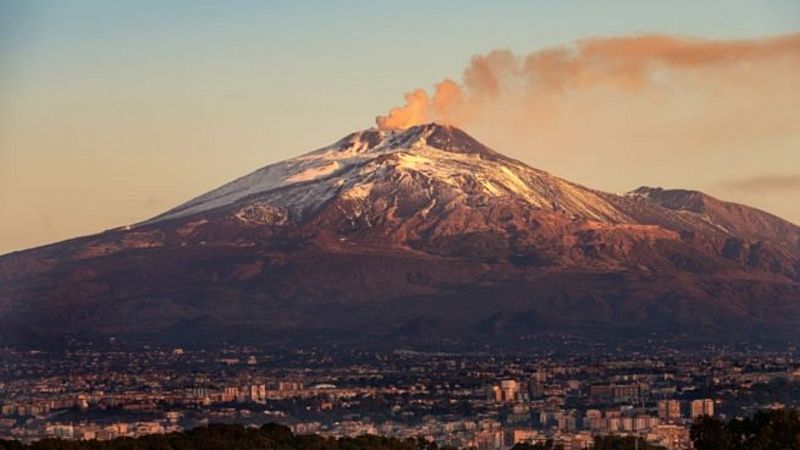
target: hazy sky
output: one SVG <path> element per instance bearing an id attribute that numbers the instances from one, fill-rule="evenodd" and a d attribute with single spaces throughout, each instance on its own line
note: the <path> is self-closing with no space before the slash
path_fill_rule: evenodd
<path id="1" fill-rule="evenodd" d="M 326 145 L 353 130 L 374 126 L 374 117 L 401 103 L 403 94 L 417 87 L 428 88 L 446 77 L 458 80 L 474 55 L 507 48 L 520 55 L 589 38 L 651 33 L 719 40 L 749 40 L 800 32 L 800 1 L 682 1 L 386 1 L 140 1 L 3 0 L 0 9 L 0 254 L 139 221 L 262 166 Z M 659 170 L 660 161 L 647 156 L 666 149 L 648 142 L 647 135 L 617 137 L 615 127 L 589 128 L 587 138 L 569 141 L 569 157 L 559 156 L 558 142 L 548 142 L 547 150 L 525 146 L 481 128 L 474 132 L 498 150 L 569 179 L 609 191 L 625 191 L 644 184 L 703 189 L 726 199 L 749 203 L 800 223 L 800 124 L 800 104 L 790 88 L 779 106 L 783 126 L 749 129 L 744 117 L 741 126 L 709 131 L 710 140 L 680 139 L 675 165 L 693 159 L 683 170 Z M 750 103 L 742 96 L 723 123 L 735 123 Z M 581 104 L 583 118 L 603 114 L 605 101 L 592 110 Z M 657 104 L 648 112 L 640 101 L 627 113 L 658 114 Z M 779 82 L 792 88 L 791 74 L 782 73 Z"/>

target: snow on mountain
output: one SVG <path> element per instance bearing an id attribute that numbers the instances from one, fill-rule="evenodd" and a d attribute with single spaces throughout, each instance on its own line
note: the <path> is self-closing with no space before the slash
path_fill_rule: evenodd
<path id="1" fill-rule="evenodd" d="M 505 198 L 526 203 L 531 207 L 553 209 L 591 220 L 614 223 L 627 221 L 625 215 L 595 191 L 556 177 L 494 152 L 456 128 L 433 124 L 411 127 L 401 132 L 387 132 L 371 129 L 353 133 L 332 145 L 295 158 L 267 166 L 187 202 L 149 221 L 153 223 L 185 217 L 247 201 L 255 201 L 286 210 L 292 217 L 303 217 L 336 196 L 353 200 L 365 198 L 378 187 L 409 178 L 421 178 L 427 182 L 429 201 L 441 201 L 443 195 L 451 202 L 466 201 L 466 197 Z"/>

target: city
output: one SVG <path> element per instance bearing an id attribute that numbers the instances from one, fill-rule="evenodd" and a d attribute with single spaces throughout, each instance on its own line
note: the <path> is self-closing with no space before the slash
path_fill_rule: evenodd
<path id="1" fill-rule="evenodd" d="M 401 438 L 418 437 L 455 448 L 506 449 L 516 444 L 553 442 L 567 449 L 589 448 L 596 435 L 637 436 L 669 450 L 690 449 L 689 426 L 700 416 L 745 417 L 760 409 L 790 408 L 800 406 L 800 360 L 795 347 L 776 352 L 757 348 L 745 352 L 713 346 L 692 353 L 654 344 L 646 352 L 570 353 L 515 354 L 489 350 L 460 353 L 407 351 L 377 352 L 313 348 L 272 352 L 250 347 L 232 347 L 209 350 L 187 348 L 126 350 L 112 344 L 101 350 L 87 348 L 70 350 L 63 354 L 4 349 L 2 367 L 0 438 L 29 442 L 45 438 L 104 440 L 183 430 L 216 423 L 259 425 L 272 422 L 288 425 L 294 433 L 339 437 L 372 434 Z"/>
<path id="2" fill-rule="evenodd" d="M 800 450 L 800 1 L 484 0 L 282 1 L 278 0 L 0 0 L 0 450 Z"/>

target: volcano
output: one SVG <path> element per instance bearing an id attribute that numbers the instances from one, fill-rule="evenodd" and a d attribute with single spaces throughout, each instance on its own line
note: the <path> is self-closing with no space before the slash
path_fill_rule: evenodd
<path id="1" fill-rule="evenodd" d="M 23 344 L 73 336 L 94 339 L 118 337 L 168 343 L 174 341 L 287 343 L 332 342 L 400 344 L 485 343 L 516 345 L 545 335 L 609 340 L 661 337 L 691 341 L 794 340 L 800 337 L 800 227 L 765 212 L 693 191 L 642 187 L 623 195 L 606 193 L 570 182 L 493 151 L 458 128 L 428 123 L 392 133 L 371 129 L 350 134 L 332 145 L 258 170 L 141 223 L 0 257 L 0 343 Z"/>

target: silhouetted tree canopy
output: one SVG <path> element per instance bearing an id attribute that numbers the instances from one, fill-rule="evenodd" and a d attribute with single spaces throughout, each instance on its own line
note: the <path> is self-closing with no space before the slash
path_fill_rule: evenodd
<path id="1" fill-rule="evenodd" d="M 327 438 L 316 435 L 294 435 L 288 427 L 271 423 L 258 428 L 246 428 L 240 425 L 212 425 L 187 431 L 156 435 L 150 435 L 137 438 L 122 438 L 106 441 L 72 441 L 57 439 L 45 439 L 27 446 L 15 441 L 0 441 L 0 450 L 32 449 L 37 450 L 218 450 L 242 449 L 255 450 L 446 450 L 436 444 L 420 438 L 403 440 L 391 438 L 366 435 L 353 438 Z"/>
<path id="2" fill-rule="evenodd" d="M 546 441 L 548 442 L 536 444 L 523 443 L 515 444 L 511 450 L 563 450 L 563 447 L 559 445 L 555 445 L 551 440 Z"/>
<path id="3" fill-rule="evenodd" d="M 691 429 L 691 437 L 696 450 L 789 450 L 800 449 L 800 417 L 797 410 L 782 410 L 760 411 L 751 418 L 739 419 L 733 419 L 727 422 L 711 417 L 702 417 L 695 422 Z"/>
<path id="4" fill-rule="evenodd" d="M 594 442 L 594 450 L 664 450 L 664 447 L 654 445 L 647 443 L 645 439 L 633 437 L 607 436 L 596 436 Z"/>

